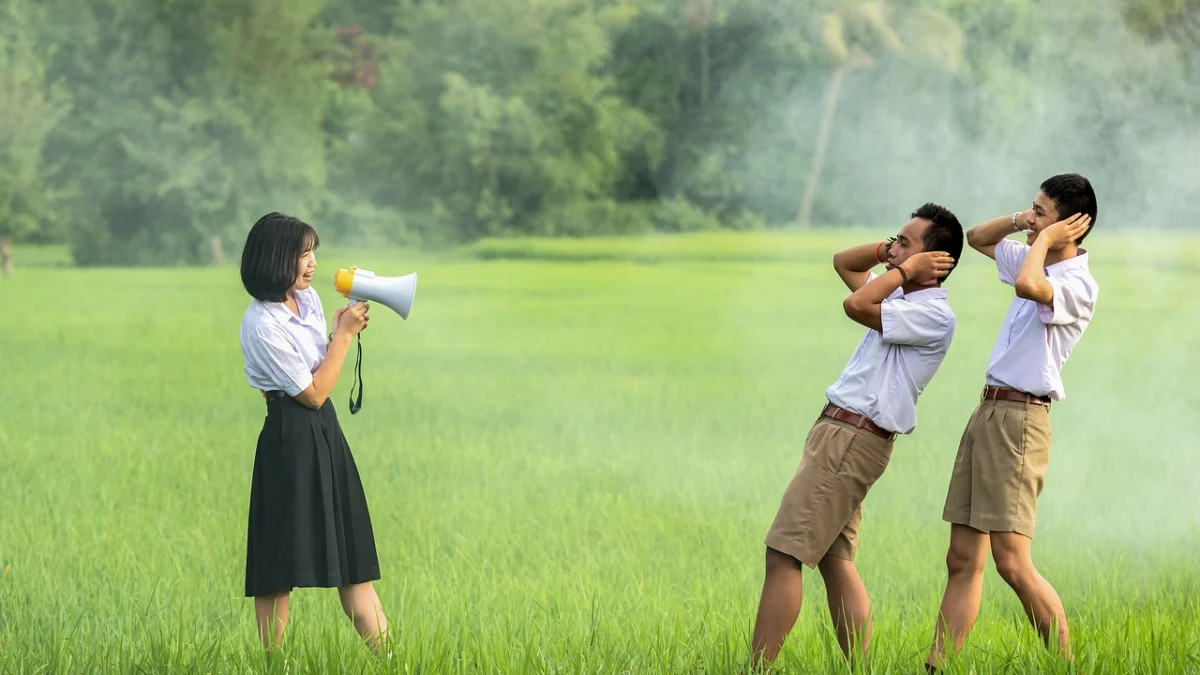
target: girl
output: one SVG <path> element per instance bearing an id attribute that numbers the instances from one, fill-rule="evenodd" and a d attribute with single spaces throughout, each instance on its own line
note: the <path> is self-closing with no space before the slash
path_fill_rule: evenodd
<path id="1" fill-rule="evenodd" d="M 259 218 L 249 233 L 241 259 L 241 279 L 252 300 L 241 323 L 241 345 L 249 385 L 261 390 L 268 406 L 257 444 L 250 497 L 245 586 L 246 597 L 254 597 L 259 632 L 267 651 L 281 642 L 288 618 L 290 590 L 295 587 L 338 587 L 342 607 L 369 646 L 378 654 L 388 630 L 382 607 L 371 582 L 380 578 L 372 526 L 364 491 L 350 450 L 329 397 L 337 381 L 352 340 L 369 322 L 367 302 L 336 310 L 333 333 L 326 335 L 322 303 L 312 286 L 319 237 L 312 227 L 298 219 L 275 212 Z"/>

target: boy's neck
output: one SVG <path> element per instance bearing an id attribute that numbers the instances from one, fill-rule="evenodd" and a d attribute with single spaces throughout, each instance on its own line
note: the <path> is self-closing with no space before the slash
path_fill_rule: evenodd
<path id="1" fill-rule="evenodd" d="M 1065 246 L 1061 249 L 1048 251 L 1045 258 L 1045 265 L 1049 266 L 1068 259 L 1075 257 L 1079 255 L 1079 249 L 1077 245 L 1073 243 Z"/>
<path id="2" fill-rule="evenodd" d="M 943 287 L 940 281 L 933 285 L 924 285 L 913 282 L 904 283 L 901 288 L 903 294 L 906 295 L 920 291 Z"/>

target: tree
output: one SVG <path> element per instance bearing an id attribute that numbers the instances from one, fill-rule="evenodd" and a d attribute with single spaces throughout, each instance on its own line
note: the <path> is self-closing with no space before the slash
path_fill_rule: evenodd
<path id="1" fill-rule="evenodd" d="M 314 22 L 324 4 L 319 0 L 265 0 L 249 3 L 196 0 L 97 0 L 81 5 L 69 0 L 42 0 L 55 20 L 43 26 L 44 40 L 55 47 L 52 63 L 59 76 L 71 81 L 75 110 L 51 137 L 55 156 L 71 159 L 65 166 L 81 197 L 72 202 L 68 235 L 76 265 L 126 265 L 218 263 L 239 244 L 248 225 L 264 212 L 279 209 L 310 217 L 324 186 L 324 141 L 320 123 L 329 91 L 337 86 L 329 80 L 329 66 L 313 53 Z"/>
<path id="2" fill-rule="evenodd" d="M 370 115 L 356 121 L 355 137 L 365 140 L 338 148 L 344 173 L 334 180 L 353 187 L 359 202 L 407 213 L 415 231 L 429 244 L 447 244 L 506 234 L 553 234 L 580 224 L 563 215 L 580 205 L 612 201 L 623 166 L 622 156 L 652 141 L 652 124 L 617 94 L 612 78 L 601 72 L 610 47 L 606 22 L 620 23 L 622 7 L 594 9 L 583 0 L 473 0 L 453 6 L 434 3 L 405 4 L 401 34 L 373 41 L 379 66 L 378 86 L 370 92 L 375 105 Z"/>
<path id="3" fill-rule="evenodd" d="M 18 4 L 12 3 L 0 17 L 0 268 L 5 276 L 11 276 L 13 267 L 12 244 L 33 233 L 52 215 L 56 194 L 44 158 L 44 150 L 48 135 L 65 115 L 68 108 L 67 97 L 60 89 L 47 87 L 44 65 L 34 52 Z"/>
<path id="4" fill-rule="evenodd" d="M 904 13 L 894 20 L 886 3 L 881 0 L 862 1 L 848 0 L 839 3 L 835 9 L 822 15 L 822 42 L 834 66 L 827 83 L 824 105 L 805 190 L 797 216 L 798 223 L 805 227 L 810 226 L 812 212 L 837 112 L 839 97 L 844 77 L 854 70 L 873 67 L 882 55 L 889 52 L 918 58 L 925 61 L 935 63 L 951 72 L 956 72 L 962 62 L 963 32 L 952 19 L 936 9 L 921 8 Z"/>

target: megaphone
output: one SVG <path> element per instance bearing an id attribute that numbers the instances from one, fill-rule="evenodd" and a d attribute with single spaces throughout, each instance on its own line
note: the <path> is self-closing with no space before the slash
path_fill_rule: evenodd
<path id="1" fill-rule="evenodd" d="M 418 274 L 414 273 L 398 277 L 388 277 L 376 276 L 373 272 L 353 267 L 338 269 L 335 275 L 335 290 L 343 296 L 351 300 L 351 304 L 357 301 L 367 301 L 376 302 L 389 308 L 406 320 L 409 315 L 415 294 Z"/>
<path id="2" fill-rule="evenodd" d="M 414 273 L 398 277 L 387 277 L 377 276 L 371 271 L 351 267 L 336 270 L 334 282 L 335 289 L 338 293 L 350 300 L 350 305 L 360 301 L 378 302 L 400 315 L 403 320 L 408 318 L 415 295 L 418 274 Z M 361 332 L 357 340 L 358 351 L 355 366 L 355 381 L 351 388 L 349 410 L 354 415 L 361 409 L 362 393 L 361 363 L 362 357 Z M 354 393 L 356 386 L 358 390 L 357 400 Z"/>

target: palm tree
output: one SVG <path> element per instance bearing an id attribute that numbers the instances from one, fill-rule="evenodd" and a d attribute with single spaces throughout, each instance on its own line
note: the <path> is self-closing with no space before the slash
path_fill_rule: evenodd
<path id="1" fill-rule="evenodd" d="M 835 65 L 827 85 L 823 110 L 804 194 L 797 218 L 798 223 L 805 227 L 810 226 L 813 206 L 822 171 L 837 110 L 842 83 L 847 74 L 855 70 L 873 67 L 876 62 L 876 54 L 893 53 L 933 62 L 950 72 L 957 72 L 963 60 L 963 32 L 953 19 L 941 12 L 931 9 L 912 10 L 897 17 L 890 16 L 890 9 L 883 0 L 842 0 L 835 9 L 822 15 L 821 39 Z"/>

